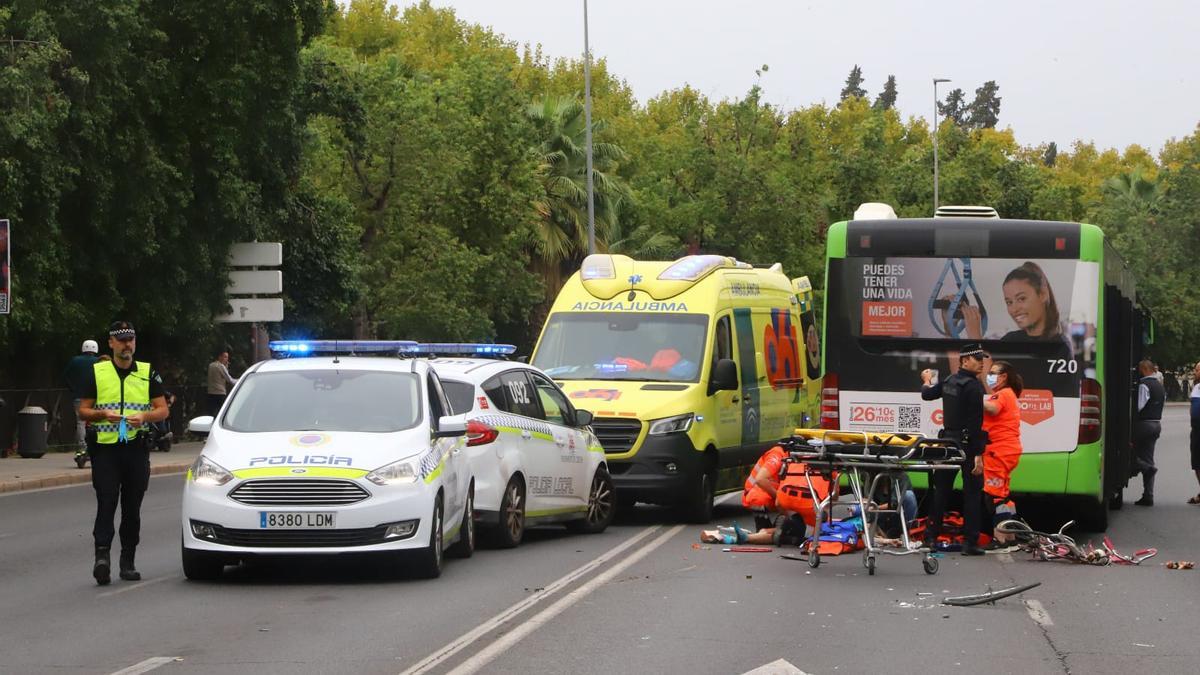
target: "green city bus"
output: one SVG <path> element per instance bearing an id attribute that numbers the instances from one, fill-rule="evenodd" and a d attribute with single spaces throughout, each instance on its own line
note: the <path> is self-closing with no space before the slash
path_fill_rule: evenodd
<path id="1" fill-rule="evenodd" d="M 1051 495 L 1087 529 L 1104 531 L 1110 508 L 1119 508 L 1132 464 L 1130 436 L 1136 366 L 1151 335 L 1151 320 L 1138 302 L 1135 279 L 1097 226 L 1077 223 L 999 219 L 991 209 L 979 207 L 943 207 L 934 218 L 898 219 L 887 205 L 864 205 L 852 221 L 835 223 L 828 231 L 823 352 L 822 427 L 854 430 L 936 434 L 941 425 L 941 402 L 920 400 L 920 371 L 933 367 L 943 380 L 958 366 L 957 349 L 967 342 L 981 342 L 994 358 L 1010 361 L 1025 381 L 1021 402 L 1023 456 L 1010 484 L 1015 495 Z M 923 488 L 924 476 L 916 475 L 913 482 Z"/>

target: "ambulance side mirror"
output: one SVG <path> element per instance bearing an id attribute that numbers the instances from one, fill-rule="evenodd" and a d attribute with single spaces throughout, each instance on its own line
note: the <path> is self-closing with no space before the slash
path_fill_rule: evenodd
<path id="1" fill-rule="evenodd" d="M 737 390 L 739 383 L 737 367 L 736 363 L 731 359 L 719 359 L 714 367 L 710 378 L 709 389 L 709 395 L 717 391 L 732 390 Z"/>

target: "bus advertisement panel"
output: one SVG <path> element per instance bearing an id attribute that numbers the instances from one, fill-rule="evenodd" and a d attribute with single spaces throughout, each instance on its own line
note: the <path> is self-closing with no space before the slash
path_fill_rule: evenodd
<path id="1" fill-rule="evenodd" d="M 1072 259 L 855 256 L 829 259 L 827 331 L 850 339 L 829 339 L 826 346 L 826 370 L 838 373 L 840 427 L 849 430 L 916 432 L 934 436 L 942 425 L 941 401 L 921 401 L 919 373 L 931 367 L 944 379 L 958 368 L 957 348 L 964 342 L 981 341 L 994 358 L 1010 361 L 1025 381 L 1025 390 L 1021 398 L 1023 447 L 1026 453 L 1074 451 L 1078 434 L 1081 377 L 1095 377 L 1100 274 L 1100 264 Z"/>

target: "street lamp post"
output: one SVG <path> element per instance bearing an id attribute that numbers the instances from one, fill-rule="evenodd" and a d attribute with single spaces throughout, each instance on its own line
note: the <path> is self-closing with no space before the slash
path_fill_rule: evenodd
<path id="1" fill-rule="evenodd" d="M 932 131 L 933 147 L 934 169 L 933 194 L 933 202 L 935 214 L 939 204 L 939 176 L 938 153 L 938 105 L 937 84 L 945 82 L 950 82 L 950 79 L 942 78 L 933 78 L 934 103 Z"/>
<path id="2" fill-rule="evenodd" d="M 590 255 L 596 253 L 594 211 L 593 160 L 592 133 L 590 63 L 591 59 L 588 32 L 588 17 L 587 0 L 583 0 L 584 22 L 584 40 L 585 44 L 584 65 L 585 91 L 585 121 L 586 167 L 586 181 L 588 208 L 588 249 Z"/>

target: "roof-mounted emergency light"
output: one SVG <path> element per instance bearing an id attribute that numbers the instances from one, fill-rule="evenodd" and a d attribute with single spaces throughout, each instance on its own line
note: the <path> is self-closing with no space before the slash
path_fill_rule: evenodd
<path id="1" fill-rule="evenodd" d="M 709 254 L 711 255 L 695 255 L 687 256 L 676 261 L 659 274 L 658 279 L 666 281 L 696 281 L 716 269 L 728 265 L 741 268 L 750 268 L 751 266 L 728 257 Z"/>
<path id="2" fill-rule="evenodd" d="M 516 352 L 516 346 L 508 344 L 471 343 L 417 343 L 413 342 L 406 345 L 400 349 L 400 353 L 408 355 L 437 355 L 476 356 L 484 357 L 491 356 L 507 356 Z"/>
<path id="3" fill-rule="evenodd" d="M 282 358 L 321 355 L 353 355 L 368 354 L 375 355 L 400 354 L 403 348 L 417 344 L 413 341 L 395 340 L 279 340 L 269 342 L 269 350 L 277 357 Z"/>
<path id="4" fill-rule="evenodd" d="M 615 265 L 611 255 L 605 254 L 593 254 L 586 257 L 582 264 L 580 274 L 583 281 L 598 279 L 614 279 L 616 276 L 615 269 Z"/>

